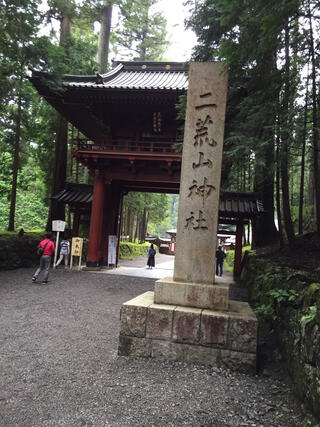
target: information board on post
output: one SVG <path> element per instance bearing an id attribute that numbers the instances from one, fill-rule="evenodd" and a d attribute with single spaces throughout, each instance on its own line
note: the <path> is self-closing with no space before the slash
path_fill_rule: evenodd
<path id="1" fill-rule="evenodd" d="M 60 232 L 64 232 L 65 228 L 65 221 L 59 220 L 53 220 L 52 223 L 52 230 L 53 232 L 57 232 L 55 248 L 56 248 L 55 251 L 53 267 L 54 269 L 56 266 L 57 257 L 59 250 L 58 251 L 59 246 L 59 236 Z"/>
<path id="2" fill-rule="evenodd" d="M 117 236 L 115 235 L 109 235 L 108 238 L 108 265 L 116 265 L 117 244 Z"/>
<path id="3" fill-rule="evenodd" d="M 65 221 L 59 220 L 53 220 L 52 223 L 52 231 L 59 232 L 64 232 L 65 228 Z"/>
<path id="4" fill-rule="evenodd" d="M 73 237 L 72 240 L 71 249 L 70 268 L 71 270 L 73 263 L 73 256 L 75 256 L 79 257 L 79 263 L 78 267 L 80 270 L 81 266 L 82 254 L 83 242 L 83 238 L 77 237 Z"/>

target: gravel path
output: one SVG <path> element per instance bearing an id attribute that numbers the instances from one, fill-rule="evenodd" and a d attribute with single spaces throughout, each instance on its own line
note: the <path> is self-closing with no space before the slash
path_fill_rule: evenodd
<path id="1" fill-rule="evenodd" d="M 120 307 L 122 303 L 143 292 L 154 289 L 154 280 L 143 278 L 120 276 L 58 269 L 50 274 L 49 284 L 45 286 L 31 283 L 32 269 L 0 272 L 0 427 L 27 426 L 180 426 L 303 426 L 306 415 L 300 403 L 295 400 L 286 379 L 263 375 L 251 376 L 219 369 L 144 359 L 117 357 Z"/>

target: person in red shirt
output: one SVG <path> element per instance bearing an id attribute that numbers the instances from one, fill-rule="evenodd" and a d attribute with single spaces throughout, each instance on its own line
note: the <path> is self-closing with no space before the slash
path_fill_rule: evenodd
<path id="1" fill-rule="evenodd" d="M 43 250 L 42 254 L 40 258 L 40 264 L 33 277 L 32 278 L 32 282 L 36 281 L 41 271 L 44 270 L 44 274 L 42 283 L 43 285 L 47 284 L 48 280 L 49 272 L 51 261 L 51 257 L 52 255 L 55 251 L 55 247 L 54 243 L 51 239 L 51 233 L 47 233 L 45 239 L 41 241 L 38 247 L 38 249 L 43 248 Z"/>

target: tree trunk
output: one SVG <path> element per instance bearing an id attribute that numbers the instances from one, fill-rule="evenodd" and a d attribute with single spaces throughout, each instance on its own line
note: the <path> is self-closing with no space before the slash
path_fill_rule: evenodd
<path id="1" fill-rule="evenodd" d="M 65 185 L 67 169 L 68 134 L 68 121 L 57 112 L 57 126 L 55 150 L 53 176 L 53 181 L 51 195 L 53 196 L 64 189 Z M 65 220 L 65 207 L 64 203 L 58 202 L 52 199 L 51 200 L 49 210 L 47 226 L 46 229 L 51 230 L 53 220 Z M 69 16 L 63 16 L 60 21 L 60 45 L 63 45 L 66 40 L 70 35 L 71 29 L 71 24 Z"/>
<path id="2" fill-rule="evenodd" d="M 127 210 L 123 203 L 122 210 L 122 217 L 121 226 L 120 239 L 121 241 L 125 241 L 126 232 L 127 218 Z M 124 199 L 123 202 L 124 204 Z"/>
<path id="3" fill-rule="evenodd" d="M 147 210 L 146 217 L 146 221 L 145 225 L 144 236 L 146 236 L 148 228 L 149 214 L 149 213 Z"/>
<path id="4" fill-rule="evenodd" d="M 274 127 L 276 119 L 276 111 L 273 105 L 267 104 L 263 123 L 261 123 L 261 129 L 257 134 L 257 140 L 264 142 L 255 150 L 254 190 L 262 199 L 265 211 L 261 217 L 252 222 L 252 241 L 253 247 L 261 247 L 271 245 L 278 243 L 279 239 L 278 231 L 275 226 L 274 217 L 274 176 L 275 172 L 274 167 Z M 276 57 L 275 53 L 271 51 L 263 58 L 260 67 L 266 72 L 266 84 L 270 87 L 270 91 L 278 92 L 278 86 L 276 67 Z M 271 93 L 272 97 L 277 96 Z"/>
<path id="5" fill-rule="evenodd" d="M 266 246 L 274 244 L 278 242 L 279 238 L 278 232 L 275 226 L 274 219 L 274 149 L 273 144 L 270 143 L 263 146 L 256 155 L 254 186 L 254 190 L 262 199 L 265 211 L 263 215 L 252 223 L 252 231 L 253 235 L 252 242 L 254 248 Z"/>
<path id="6" fill-rule="evenodd" d="M 277 142 L 276 157 L 277 155 L 276 162 L 276 204 L 277 212 L 278 226 L 279 236 L 280 246 L 282 247 L 284 244 L 284 239 L 282 229 L 282 221 L 281 204 L 280 187 L 281 189 L 280 179 L 281 181 L 280 174 L 280 141 L 279 132 L 277 132 Z"/>
<path id="7" fill-rule="evenodd" d="M 139 213 L 137 213 L 136 216 L 135 221 L 136 219 L 135 224 L 135 229 L 134 240 L 133 240 L 135 244 L 138 237 L 139 233 L 138 234 L 139 224 Z"/>
<path id="8" fill-rule="evenodd" d="M 132 242 L 133 240 L 133 217 L 132 212 L 130 208 L 128 208 L 127 217 L 127 230 L 129 238 L 129 241 Z"/>
<path id="9" fill-rule="evenodd" d="M 315 203 L 317 232 L 320 234 L 320 188 L 318 151 L 319 149 L 319 135 L 318 124 L 317 101 L 317 96 L 316 65 L 314 45 L 314 41 L 312 21 L 310 5 L 310 0 L 309 2 L 309 23 L 310 37 L 309 44 L 310 42 L 311 65 L 312 91 L 312 105 L 313 109 L 312 116 L 312 128 L 313 162 L 314 181 L 315 195 Z"/>
<path id="10" fill-rule="evenodd" d="M 146 223 L 147 213 L 146 206 L 143 211 L 141 220 L 140 235 L 140 243 L 144 243 L 145 242 L 146 228 Z"/>
<path id="11" fill-rule="evenodd" d="M 8 227 L 8 231 L 14 231 L 15 225 L 15 216 L 16 200 L 17 184 L 19 163 L 20 149 L 21 126 L 22 106 L 21 86 L 22 82 L 22 76 L 19 82 L 19 92 L 18 97 L 17 112 L 15 133 L 14 144 L 13 157 L 12 176 L 11 197 L 10 210 Z"/>
<path id="12" fill-rule="evenodd" d="M 67 146 L 68 124 L 67 120 L 57 113 L 57 129 L 56 140 L 53 175 L 52 196 L 56 195 L 58 193 L 63 190 L 65 186 L 67 165 Z M 47 230 L 51 230 L 52 222 L 54 220 L 65 220 L 65 204 L 51 199 L 47 226 Z"/>
<path id="13" fill-rule="evenodd" d="M 289 44 L 289 29 L 287 23 L 285 30 L 285 81 L 282 108 L 282 115 L 283 119 L 280 124 L 281 132 L 281 144 L 280 155 L 281 175 L 282 197 L 283 212 L 284 226 L 289 244 L 293 244 L 295 239 L 293 226 L 290 208 L 289 187 L 288 164 L 289 129 L 291 121 L 289 117 L 290 91 L 290 67 Z"/>
<path id="14" fill-rule="evenodd" d="M 305 154 L 307 130 L 308 108 L 308 91 L 309 77 L 309 73 L 308 73 L 306 85 L 306 91 L 304 111 L 304 119 L 302 135 L 301 158 L 301 166 L 300 181 L 299 204 L 298 232 L 300 236 L 303 232 L 303 214 L 304 192 L 305 168 Z"/>
<path id="15" fill-rule="evenodd" d="M 106 73 L 108 68 L 108 61 L 109 45 L 110 35 L 112 16 L 112 2 L 109 0 L 105 0 L 102 8 L 101 17 L 101 24 L 99 36 L 98 49 L 97 61 L 99 66 L 99 72 L 102 74 Z"/>
<path id="16" fill-rule="evenodd" d="M 144 42 L 147 38 L 147 30 L 144 30 L 143 32 L 142 43 L 142 47 L 139 54 L 139 60 L 142 61 L 146 60 L 146 53 L 147 55 L 146 47 L 144 43 Z"/>

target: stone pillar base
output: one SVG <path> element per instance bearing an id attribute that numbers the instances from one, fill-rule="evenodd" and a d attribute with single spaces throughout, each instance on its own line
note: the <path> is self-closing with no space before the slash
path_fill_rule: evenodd
<path id="1" fill-rule="evenodd" d="M 228 311 L 212 310 L 165 304 L 154 304 L 154 292 L 147 292 L 121 305 L 120 322 L 121 320 L 118 354 L 124 356 L 134 356 L 147 357 L 217 366 L 248 372 L 256 372 L 257 321 L 256 317 L 246 302 L 230 301 Z"/>
<path id="2" fill-rule="evenodd" d="M 165 278 L 156 281 L 155 283 L 154 302 L 158 304 L 164 304 L 179 305 L 189 307 L 203 308 L 223 310 L 228 310 L 229 300 L 229 285 L 207 284 L 201 284 L 185 282 L 174 281 L 173 278 Z"/>

